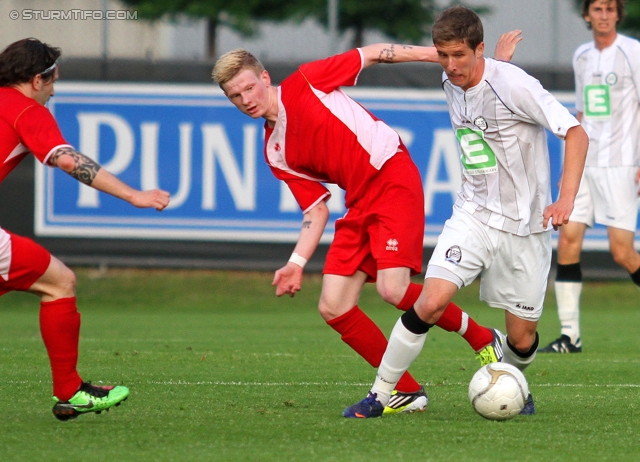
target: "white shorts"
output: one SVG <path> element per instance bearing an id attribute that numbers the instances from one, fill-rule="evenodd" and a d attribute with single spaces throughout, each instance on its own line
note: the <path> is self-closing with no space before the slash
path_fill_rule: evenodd
<path id="1" fill-rule="evenodd" d="M 488 303 L 491 307 L 505 309 L 519 318 L 535 322 L 541 317 L 551 261 L 551 233 L 547 232 L 532 234 L 528 236 L 519 236 L 487 226 L 458 207 L 454 207 L 452 217 L 445 224 L 427 268 L 425 278 L 432 277 L 447 280 L 456 284 L 459 288 L 470 284 L 476 277 L 481 276 L 480 299 Z"/>
<path id="2" fill-rule="evenodd" d="M 591 227 L 596 223 L 633 232 L 636 231 L 638 212 L 638 186 L 635 182 L 635 176 L 638 168 L 627 166 L 623 167 L 585 167 L 579 190 L 574 203 L 574 208 L 569 221 L 583 223 Z"/>

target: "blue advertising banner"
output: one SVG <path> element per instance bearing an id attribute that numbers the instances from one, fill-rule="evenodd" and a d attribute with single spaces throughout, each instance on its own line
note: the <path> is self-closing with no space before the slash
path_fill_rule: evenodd
<path id="1" fill-rule="evenodd" d="M 171 203 L 164 212 L 137 209 L 122 201 L 83 185 L 59 170 L 37 165 L 35 233 L 40 236 L 191 240 L 213 240 L 259 242 L 296 242 L 301 224 L 301 211 L 286 186 L 273 177 L 263 158 L 263 121 L 250 119 L 234 108 L 215 85 L 170 85 L 59 83 L 49 106 L 68 142 L 128 184 L 140 189 L 161 188 L 171 192 Z M 355 99 L 399 132 L 422 174 L 426 202 L 425 246 L 433 246 L 445 220 L 450 216 L 454 198 L 460 183 L 460 170 L 456 138 L 451 128 L 443 92 L 436 90 L 353 89 L 345 89 Z M 335 220 L 345 213 L 343 194 L 337 187 L 331 187 L 333 196 L 329 203 L 331 218 L 322 242 L 331 242 Z M 553 188 L 561 170 L 561 140 L 549 135 Z M 585 249 L 607 249 L 606 229 L 596 228 L 588 233 Z M 573 94 L 557 94 L 558 98 L 573 111 Z"/>

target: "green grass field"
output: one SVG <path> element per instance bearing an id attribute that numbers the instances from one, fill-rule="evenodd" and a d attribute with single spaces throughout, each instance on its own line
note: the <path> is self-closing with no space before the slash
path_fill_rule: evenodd
<path id="1" fill-rule="evenodd" d="M 474 413 L 467 399 L 467 384 L 478 365 L 469 346 L 458 335 L 432 329 L 422 354 L 411 369 L 418 380 L 426 384 L 430 400 L 427 412 L 368 420 L 342 419 L 342 409 L 364 397 L 376 374 L 320 318 L 316 310 L 321 277 L 306 276 L 303 291 L 294 298 L 277 299 L 270 284 L 272 274 L 194 271 L 79 270 L 78 275 L 78 300 L 83 317 L 79 371 L 87 381 L 127 384 L 132 392 L 127 403 L 107 413 L 86 415 L 69 422 L 58 422 L 50 412 L 51 385 L 47 358 L 38 330 L 38 298 L 13 292 L 0 298 L 0 460 L 7 461 L 381 461 L 496 461 L 631 461 L 640 460 L 640 327 L 639 292 L 630 282 L 586 283 L 583 295 L 582 355 L 539 355 L 526 374 L 536 401 L 537 415 L 504 422 L 486 421 Z M 484 325 L 503 327 L 503 313 L 478 301 L 478 285 L 461 290 L 455 301 Z M 400 313 L 379 300 L 372 285 L 367 287 L 359 305 L 389 333 Z M 543 345 L 557 337 L 559 330 L 553 292 L 549 292 L 539 331 Z"/>

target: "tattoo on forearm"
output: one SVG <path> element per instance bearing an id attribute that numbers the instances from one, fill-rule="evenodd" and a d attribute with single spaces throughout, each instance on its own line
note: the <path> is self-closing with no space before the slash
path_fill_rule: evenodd
<path id="1" fill-rule="evenodd" d="M 302 224 L 302 228 L 310 228 L 312 223 L 311 220 L 304 220 Z"/>
<path id="2" fill-rule="evenodd" d="M 391 44 L 388 48 L 384 48 L 379 54 L 378 63 L 393 63 L 395 59 L 396 55 L 395 46 L 397 45 Z M 401 49 L 412 49 L 412 46 L 405 45 L 401 45 Z"/>
<path id="3" fill-rule="evenodd" d="M 395 45 L 392 44 L 387 48 L 382 49 L 379 55 L 378 62 L 381 63 L 391 63 L 394 61 L 395 53 Z"/>
<path id="4" fill-rule="evenodd" d="M 66 171 L 69 175 L 75 178 L 79 181 L 87 185 L 91 185 L 101 167 L 99 164 L 83 154 L 76 151 L 68 146 L 57 150 L 53 153 L 50 159 L 50 164 L 58 166 L 58 159 L 64 155 L 70 156 L 73 160 L 74 166 L 71 171 Z"/>

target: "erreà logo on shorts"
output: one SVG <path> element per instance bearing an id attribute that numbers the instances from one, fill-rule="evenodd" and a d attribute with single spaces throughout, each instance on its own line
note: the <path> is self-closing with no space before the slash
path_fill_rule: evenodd
<path id="1" fill-rule="evenodd" d="M 445 254 L 445 260 L 456 265 L 460 263 L 462 255 L 460 247 L 456 245 L 454 245 L 447 250 Z"/>
<path id="2" fill-rule="evenodd" d="M 519 303 L 517 303 L 516 306 L 517 309 L 519 309 L 527 311 L 534 311 L 534 307 L 533 306 L 529 306 Z"/>
<path id="3" fill-rule="evenodd" d="M 389 251 L 393 251 L 398 252 L 398 246 L 399 242 L 396 239 L 392 238 L 386 242 L 386 250 Z"/>

